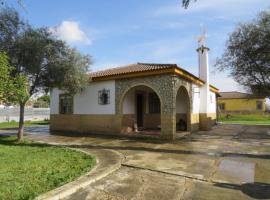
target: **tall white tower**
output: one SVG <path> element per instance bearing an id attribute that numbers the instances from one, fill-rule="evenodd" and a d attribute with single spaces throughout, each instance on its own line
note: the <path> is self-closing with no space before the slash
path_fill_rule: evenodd
<path id="1" fill-rule="evenodd" d="M 200 87 L 200 125 L 202 130 L 208 130 L 209 128 L 209 123 L 210 123 L 208 119 L 208 113 L 210 113 L 210 95 L 209 76 L 209 68 L 208 57 L 208 53 L 210 49 L 202 44 L 201 43 L 198 49 L 197 48 L 199 63 L 199 78 L 205 82 L 203 86 Z"/>
<path id="2" fill-rule="evenodd" d="M 201 87 L 200 92 L 200 113 L 208 113 L 209 111 L 210 95 L 209 76 L 209 68 L 208 57 L 208 53 L 210 49 L 202 45 L 197 49 L 199 60 L 199 78 L 205 82 L 203 86 Z"/>

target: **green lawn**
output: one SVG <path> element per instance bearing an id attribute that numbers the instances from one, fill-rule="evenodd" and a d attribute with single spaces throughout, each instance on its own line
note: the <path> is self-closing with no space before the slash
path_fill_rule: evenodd
<path id="1" fill-rule="evenodd" d="M 14 200 L 21 199 L 19 200 L 33 199 L 37 196 L 43 193 L 65 184 L 75 179 L 81 175 L 89 171 L 94 166 L 96 162 L 95 158 L 86 154 L 65 148 L 53 146 L 27 141 L 18 144 L 15 137 L 11 136 L 0 136 L 0 199 L 7 200 Z"/>
<path id="2" fill-rule="evenodd" d="M 270 125 L 270 116 L 266 115 L 253 115 L 249 114 L 245 115 L 235 114 L 231 114 L 233 115 L 223 115 L 220 117 L 220 121 L 227 124 L 232 123 L 238 124 L 251 125 Z"/>
<path id="3" fill-rule="evenodd" d="M 11 128 L 18 128 L 19 123 L 14 121 L 10 121 L 12 122 L 4 122 L 0 123 L 0 129 Z M 25 126 L 33 126 L 44 125 L 48 125 L 49 123 L 49 121 L 48 120 L 44 120 L 42 121 L 25 121 Z"/>

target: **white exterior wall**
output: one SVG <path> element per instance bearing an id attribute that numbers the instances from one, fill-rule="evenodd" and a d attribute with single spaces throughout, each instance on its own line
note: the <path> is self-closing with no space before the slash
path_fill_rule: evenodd
<path id="1" fill-rule="evenodd" d="M 62 93 L 61 90 L 57 89 L 58 88 L 54 88 L 50 90 L 50 114 L 59 114 L 59 95 Z"/>
<path id="2" fill-rule="evenodd" d="M 192 113 L 195 114 L 201 113 L 205 113 L 200 110 L 200 100 L 201 102 L 200 96 L 201 88 L 195 85 L 194 84 L 192 88 L 193 94 L 193 108 Z M 216 113 L 216 94 L 213 92 L 209 91 L 209 101 L 207 108 L 208 106 L 208 112 L 206 113 Z"/>
<path id="3" fill-rule="evenodd" d="M 83 92 L 79 94 L 74 97 L 74 114 L 115 114 L 115 81 L 113 80 L 114 81 L 94 82 L 90 83 L 90 84 L 87 88 L 83 90 Z M 98 102 L 98 92 L 103 89 L 110 90 L 110 104 L 104 105 L 100 105 Z"/>
<path id="4" fill-rule="evenodd" d="M 132 90 L 128 92 L 126 96 L 124 97 L 123 106 L 123 114 L 135 114 L 135 93 L 133 88 Z"/>
<path id="5" fill-rule="evenodd" d="M 192 97 L 193 102 L 192 103 L 193 105 L 192 114 L 196 114 L 200 113 L 200 89 L 197 85 L 193 84 L 192 87 L 192 95 L 193 99 Z"/>
<path id="6" fill-rule="evenodd" d="M 200 113 L 211 113 L 210 110 L 210 93 L 209 84 L 205 83 L 204 85 L 200 87 Z"/>
<path id="7" fill-rule="evenodd" d="M 76 94 L 74 97 L 73 102 L 74 105 L 73 114 L 115 114 L 115 81 L 105 81 L 103 82 L 93 82 L 83 90 L 80 94 Z M 59 114 L 59 94 L 63 93 L 62 91 L 56 88 L 55 88 L 51 90 L 51 114 Z M 110 90 L 110 104 L 106 105 L 100 105 L 98 102 L 98 93 L 99 91 L 105 89 Z"/>
<path id="8" fill-rule="evenodd" d="M 186 93 L 182 90 L 180 89 L 177 94 L 176 101 L 176 113 L 185 113 L 183 114 L 187 113 L 188 107 L 188 101 L 187 97 L 188 98 Z"/>
<path id="9" fill-rule="evenodd" d="M 210 92 L 210 102 L 209 109 L 209 113 L 216 113 L 216 94 L 214 92 Z"/>

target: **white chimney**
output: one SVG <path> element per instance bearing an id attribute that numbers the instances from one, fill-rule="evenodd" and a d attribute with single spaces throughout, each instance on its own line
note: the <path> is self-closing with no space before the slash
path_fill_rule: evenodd
<path id="1" fill-rule="evenodd" d="M 203 46 L 200 46 L 197 50 L 199 58 L 199 78 L 204 81 L 204 82 L 209 83 L 209 70 L 208 57 L 208 53 L 210 49 L 209 48 L 202 45 Z"/>
<path id="2" fill-rule="evenodd" d="M 199 45 L 201 46 L 197 49 L 199 60 L 199 78 L 205 82 L 203 86 L 200 87 L 200 113 L 205 114 L 210 112 L 209 107 L 210 109 L 210 95 L 209 76 L 209 71 L 208 56 L 209 48 L 204 46 L 205 45 Z"/>

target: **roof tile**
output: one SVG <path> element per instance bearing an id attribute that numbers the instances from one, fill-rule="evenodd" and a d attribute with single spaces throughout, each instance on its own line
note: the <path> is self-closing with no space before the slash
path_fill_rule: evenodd
<path id="1" fill-rule="evenodd" d="M 231 92 L 220 92 L 219 94 L 221 95 L 220 99 L 248 99 L 261 98 L 265 98 L 265 96 L 260 96 L 247 93 L 237 92 L 238 91 L 233 91 Z"/>
<path id="2" fill-rule="evenodd" d="M 139 62 L 135 64 L 132 64 L 120 67 L 112 68 L 104 70 L 93 72 L 89 73 L 89 76 L 94 79 L 97 78 L 106 78 L 106 77 L 122 75 L 135 73 L 142 72 L 146 72 L 167 69 L 178 69 L 185 73 L 189 76 L 193 78 L 193 79 L 201 82 L 204 83 L 204 81 L 203 81 L 196 76 L 185 70 L 186 69 L 181 68 L 175 64 L 166 64 L 146 63 L 141 63 Z M 210 86 L 210 87 L 216 90 L 218 90 L 217 88 L 211 85 Z"/>
<path id="3" fill-rule="evenodd" d="M 145 63 L 139 63 L 135 64 L 132 64 L 121 67 L 111 68 L 106 70 L 96 71 L 98 72 L 93 72 L 89 74 L 91 78 L 103 77 L 115 75 L 120 75 L 130 73 L 140 72 L 158 70 L 163 69 L 167 69 L 175 67 L 177 67 L 177 65 L 173 64 L 163 64 Z"/>

